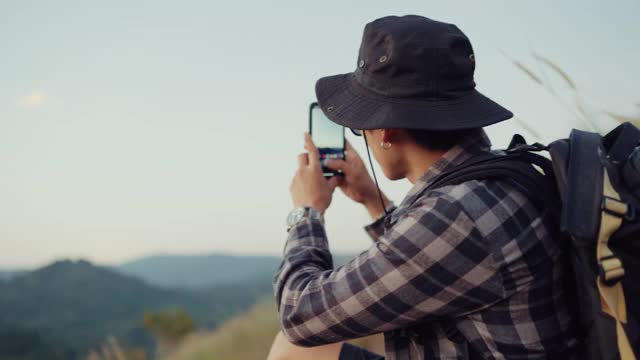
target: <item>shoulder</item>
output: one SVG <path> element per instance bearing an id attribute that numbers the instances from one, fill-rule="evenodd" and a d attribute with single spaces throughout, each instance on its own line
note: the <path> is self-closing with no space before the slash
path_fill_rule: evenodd
<path id="1" fill-rule="evenodd" d="M 493 209 L 497 210 L 502 209 L 504 210 L 525 207 L 532 212 L 536 210 L 532 202 L 521 192 L 507 180 L 496 180 L 489 179 L 485 180 L 472 180 L 460 184 L 447 186 L 427 191 L 417 203 L 422 203 L 431 201 L 435 198 L 442 198 L 449 202 L 457 204 L 465 209 L 468 213 L 474 217 L 481 215 L 487 211 Z"/>
<path id="2" fill-rule="evenodd" d="M 435 205 L 442 209 L 447 209 L 448 213 L 462 212 L 471 220 L 482 235 L 487 236 L 495 233 L 498 228 L 502 229 L 504 234 L 509 237 L 515 235 L 525 227 L 538 220 L 542 215 L 541 211 L 523 194 L 507 180 L 472 180 L 460 184 L 447 186 L 428 191 L 419 198 L 415 204 L 417 212 L 428 210 Z"/>

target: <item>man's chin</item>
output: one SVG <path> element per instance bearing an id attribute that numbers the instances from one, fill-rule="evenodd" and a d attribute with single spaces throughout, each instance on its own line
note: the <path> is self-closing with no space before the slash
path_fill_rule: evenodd
<path id="1" fill-rule="evenodd" d="M 403 174 L 389 174 L 385 173 L 385 177 L 392 181 L 401 180 L 406 178 L 407 177 Z"/>

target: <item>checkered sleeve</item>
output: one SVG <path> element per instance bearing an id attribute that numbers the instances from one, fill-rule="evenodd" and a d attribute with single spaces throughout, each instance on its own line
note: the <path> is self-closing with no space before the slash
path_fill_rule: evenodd
<path id="1" fill-rule="evenodd" d="M 374 242 L 378 240 L 380 236 L 384 234 L 384 230 L 385 222 L 390 218 L 391 214 L 396 209 L 396 205 L 390 204 L 386 209 L 386 213 L 379 217 L 373 222 L 365 227 L 365 231 L 370 237 Z"/>
<path id="2" fill-rule="evenodd" d="M 304 346 L 313 346 L 341 341 L 409 326 L 417 322 L 444 316 L 458 316 L 481 309 L 503 298 L 503 288 L 493 259 L 484 246 L 480 235 L 460 204 L 443 196 L 426 198 L 397 220 L 371 247 L 340 267 L 334 269 L 324 227 L 318 220 L 305 220 L 290 231 L 282 264 L 274 278 L 274 287 L 282 331 L 293 343 Z"/>

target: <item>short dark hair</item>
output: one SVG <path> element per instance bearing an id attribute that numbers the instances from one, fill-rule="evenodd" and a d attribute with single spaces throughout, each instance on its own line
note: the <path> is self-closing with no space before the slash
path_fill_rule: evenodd
<path id="1" fill-rule="evenodd" d="M 429 150 L 438 151 L 445 151 L 450 149 L 464 140 L 469 137 L 479 137 L 481 129 L 477 128 L 472 129 L 440 131 L 416 129 L 405 129 L 406 133 L 419 145 Z"/>

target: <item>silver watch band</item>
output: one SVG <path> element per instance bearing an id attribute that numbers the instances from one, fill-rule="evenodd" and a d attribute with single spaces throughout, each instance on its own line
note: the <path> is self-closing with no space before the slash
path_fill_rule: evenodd
<path id="1" fill-rule="evenodd" d="M 321 212 L 315 208 L 307 207 L 303 207 L 301 208 L 297 208 L 292 210 L 287 218 L 287 232 L 296 225 L 305 219 L 314 219 L 319 221 L 324 224 L 324 218 Z"/>
<path id="2" fill-rule="evenodd" d="M 303 217 L 307 217 L 311 219 L 315 219 L 320 221 L 323 223 L 324 223 L 324 219 L 322 213 L 318 210 L 314 208 L 309 207 L 305 207 L 305 216 Z"/>

